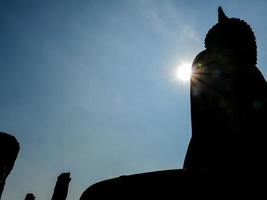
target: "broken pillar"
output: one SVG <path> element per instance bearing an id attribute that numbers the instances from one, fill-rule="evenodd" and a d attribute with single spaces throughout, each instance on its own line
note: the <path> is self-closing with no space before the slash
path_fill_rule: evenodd
<path id="1" fill-rule="evenodd" d="M 25 198 L 25 200 L 35 200 L 35 196 L 31 193 L 28 193 Z"/>
<path id="2" fill-rule="evenodd" d="M 70 173 L 63 173 L 59 175 L 55 186 L 54 191 L 52 198 L 52 200 L 66 200 L 68 192 L 69 183 L 71 179 L 70 177 Z"/>
<path id="3" fill-rule="evenodd" d="M 5 185 L 6 179 L 13 168 L 14 164 L 18 154 L 19 150 L 20 149 L 19 144 L 14 136 L 11 135 L 3 132 L 0 132 L 0 200 Z"/>

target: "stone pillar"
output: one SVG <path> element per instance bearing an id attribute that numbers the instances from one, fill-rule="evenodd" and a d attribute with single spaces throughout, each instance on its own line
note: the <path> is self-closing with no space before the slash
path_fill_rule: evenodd
<path id="1" fill-rule="evenodd" d="M 69 183 L 71 179 L 70 177 L 70 173 L 63 173 L 58 176 L 57 182 L 55 186 L 54 191 L 52 198 L 52 200 L 66 200 L 68 192 Z"/>
<path id="2" fill-rule="evenodd" d="M 25 198 L 25 200 L 35 200 L 35 196 L 31 193 L 28 193 Z"/>
<path id="3" fill-rule="evenodd" d="M 1 200 L 1 196 L 4 189 L 6 179 L 13 168 L 14 164 L 18 154 L 19 150 L 20 149 L 19 144 L 14 136 L 8 134 L 3 132 L 0 132 L 0 198 Z"/>

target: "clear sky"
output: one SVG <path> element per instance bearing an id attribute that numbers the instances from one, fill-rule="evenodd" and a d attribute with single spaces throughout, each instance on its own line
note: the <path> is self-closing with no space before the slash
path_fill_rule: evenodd
<path id="1" fill-rule="evenodd" d="M 0 0 L 0 11 L 0 130 L 9 132 L 16 136 L 22 146 L 14 169 L 8 178 L 2 200 L 24 199 L 26 192 L 33 192 L 38 200 L 50 199 L 57 177 L 61 172 L 70 171 L 72 179 L 69 190 L 68 200 L 77 199 L 88 186 L 98 181 L 120 175 L 159 170 L 178 168 L 182 166 L 191 131 L 190 123 L 189 84 L 176 79 L 175 73 L 179 64 L 185 62 L 191 63 L 195 55 L 204 48 L 204 38 L 209 28 L 217 22 L 217 7 L 222 6 L 229 17 L 238 17 L 247 21 L 252 27 L 257 37 L 258 51 L 258 67 L 266 78 L 267 74 L 267 0 L 258 1 L 178 0 L 25 0 Z"/>

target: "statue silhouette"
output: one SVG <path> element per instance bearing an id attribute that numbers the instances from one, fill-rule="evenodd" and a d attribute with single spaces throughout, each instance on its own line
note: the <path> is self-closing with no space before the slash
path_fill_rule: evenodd
<path id="1" fill-rule="evenodd" d="M 252 169 L 262 173 L 266 168 L 266 154 L 267 150 L 266 141 L 266 129 L 265 125 L 267 112 L 266 108 L 267 104 L 267 85 L 265 80 L 256 66 L 257 51 L 255 37 L 249 25 L 245 22 L 239 19 L 227 17 L 221 8 L 219 9 L 218 23 L 210 29 L 206 37 L 205 42 L 206 50 L 202 51 L 195 59 L 193 63 L 193 74 L 191 78 L 191 106 L 192 128 L 192 136 L 184 164 L 185 169 L 212 171 L 215 172 L 222 169 L 227 173 L 242 174 Z"/>
<path id="2" fill-rule="evenodd" d="M 183 169 L 170 170 L 125 176 L 104 181 L 95 184 L 87 189 L 82 195 L 80 200 L 88 200 L 95 196 L 110 195 L 117 198 L 123 198 L 131 196 L 144 197 L 144 194 L 155 197 L 160 194 L 167 196 L 185 197 L 189 199 L 197 194 L 203 198 L 213 194 L 230 195 L 246 196 L 249 192 L 258 194 L 260 187 L 260 181 L 255 181 L 261 177 L 264 181 L 266 177 L 267 158 L 266 131 L 265 123 L 267 110 L 267 85 L 264 78 L 256 66 L 257 56 L 257 50 L 255 36 L 249 25 L 245 21 L 234 18 L 227 18 L 220 6 L 218 12 L 218 22 L 208 31 L 205 41 L 205 50 L 198 54 L 193 62 L 190 92 L 191 102 L 192 135 L 185 159 Z"/>

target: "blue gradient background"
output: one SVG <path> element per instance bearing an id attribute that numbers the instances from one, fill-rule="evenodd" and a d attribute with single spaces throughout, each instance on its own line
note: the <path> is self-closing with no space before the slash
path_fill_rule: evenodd
<path id="1" fill-rule="evenodd" d="M 205 35 L 211 26 L 217 22 L 217 7 L 221 5 L 229 17 L 241 17 L 251 25 L 257 37 L 258 51 L 258 66 L 266 78 L 267 72 L 267 13 L 267 1 L 223 1 L 213 0 L 207 1 L 181 0 L 97 0 L 0 0 L 0 7 L 0 130 L 9 132 L 15 135 L 21 144 L 21 150 L 14 169 L 8 178 L 2 200 L 23 199 L 27 192 L 33 192 L 38 200 L 50 199 L 57 177 L 61 172 L 70 171 L 72 178 L 69 190 L 68 200 L 77 199 L 85 188 L 97 181 L 121 175 L 157 170 L 162 170 L 181 167 L 191 132 L 189 98 L 189 84 L 177 81 L 175 74 L 178 64 L 185 61 L 191 63 L 195 55 L 203 49 Z"/>

